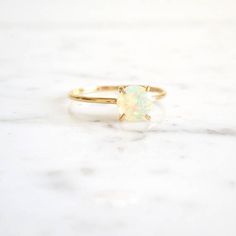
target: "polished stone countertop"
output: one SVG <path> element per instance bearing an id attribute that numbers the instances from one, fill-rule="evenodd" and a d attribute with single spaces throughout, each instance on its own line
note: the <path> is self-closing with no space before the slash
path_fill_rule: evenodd
<path id="1" fill-rule="evenodd" d="M 140 235 L 155 236 L 211 236 L 236 236 L 236 31 L 235 2 L 230 0 L 222 1 L 173 1 L 94 1 L 11 1 L 0 2 L 0 141 L 1 145 L 0 166 L 0 235 L 5 236 L 136 236 Z M 167 90 L 168 96 L 155 107 L 158 114 L 153 122 L 141 124 L 117 122 L 118 111 L 115 105 L 82 104 L 70 101 L 67 97 L 68 90 L 79 86 L 92 87 L 97 85 L 128 84 L 157 85 Z"/>

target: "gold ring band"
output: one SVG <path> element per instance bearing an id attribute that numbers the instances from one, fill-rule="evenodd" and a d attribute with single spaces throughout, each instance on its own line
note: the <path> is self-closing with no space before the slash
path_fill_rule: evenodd
<path id="1" fill-rule="evenodd" d="M 129 86 L 127 85 L 123 85 L 121 86 L 98 86 L 94 89 L 90 90 L 86 90 L 83 88 L 77 88 L 70 91 L 69 96 L 71 99 L 82 102 L 96 103 L 109 104 L 117 104 L 117 98 L 113 98 L 95 97 L 90 97 L 85 95 L 97 92 L 116 91 L 123 90 L 121 89 Z M 158 87 L 146 86 L 141 85 L 144 87 L 147 92 L 152 92 L 157 93 L 156 95 L 156 99 L 158 100 L 162 98 L 166 95 L 166 92 L 162 89 Z"/>
<path id="2" fill-rule="evenodd" d="M 162 98 L 167 94 L 164 90 L 158 87 L 149 86 L 141 85 L 122 85 L 120 86 L 99 86 L 94 89 L 90 90 L 85 90 L 87 89 L 81 88 L 73 89 L 69 94 L 69 98 L 77 101 L 84 102 L 92 103 L 111 104 L 116 104 L 119 106 L 120 114 L 120 120 L 132 120 L 136 121 L 143 120 L 150 120 L 151 117 L 147 114 L 150 110 L 151 104 L 151 100 L 147 95 L 149 92 L 153 94 L 156 101 Z M 119 93 L 117 98 L 113 97 L 100 97 L 88 96 L 87 94 L 102 92 L 111 92 L 111 91 Z"/>

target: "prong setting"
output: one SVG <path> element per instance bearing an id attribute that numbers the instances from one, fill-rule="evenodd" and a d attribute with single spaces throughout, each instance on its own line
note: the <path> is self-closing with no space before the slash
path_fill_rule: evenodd
<path id="1" fill-rule="evenodd" d="M 119 87 L 118 92 L 124 94 L 126 94 L 125 87 Z"/>
<path id="2" fill-rule="evenodd" d="M 146 120 L 150 121 L 151 120 L 151 116 L 147 114 L 146 113 L 145 118 Z"/>
<path id="3" fill-rule="evenodd" d="M 124 113 L 120 115 L 119 120 L 120 121 L 124 121 L 125 119 L 125 113 Z"/>
<path id="4" fill-rule="evenodd" d="M 133 86 L 129 86 L 121 87 L 118 89 L 119 93 L 117 100 L 117 104 L 119 109 L 120 116 L 119 120 L 136 121 L 141 121 L 150 120 L 152 116 L 148 115 L 151 110 L 153 102 L 150 98 L 147 93 L 150 88 L 149 86 L 135 85 L 131 85 Z"/>
<path id="5" fill-rule="evenodd" d="M 151 87 L 149 86 L 145 86 L 145 91 L 148 92 L 150 91 Z"/>

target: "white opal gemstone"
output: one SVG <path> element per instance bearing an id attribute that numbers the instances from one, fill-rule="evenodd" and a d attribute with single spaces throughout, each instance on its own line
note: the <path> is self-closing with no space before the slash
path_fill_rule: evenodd
<path id="1" fill-rule="evenodd" d="M 126 120 L 131 121 L 141 121 L 146 120 L 148 119 L 148 115 L 152 108 L 153 104 L 153 103 L 148 94 L 145 87 L 137 85 L 132 85 L 134 86 L 130 86 L 124 87 L 123 92 L 122 90 L 120 91 L 117 99 L 117 103 L 119 110 L 120 115 L 126 114 L 124 116 Z"/>

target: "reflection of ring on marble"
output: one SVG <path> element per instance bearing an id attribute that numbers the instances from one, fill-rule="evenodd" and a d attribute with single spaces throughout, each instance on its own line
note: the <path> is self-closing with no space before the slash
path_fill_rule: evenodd
<path id="1" fill-rule="evenodd" d="M 69 97 L 74 100 L 82 102 L 96 103 L 109 104 L 117 104 L 118 106 L 120 115 L 119 120 L 138 121 L 149 120 L 152 118 L 149 114 L 153 106 L 154 100 L 158 100 L 162 98 L 166 95 L 166 92 L 162 89 L 158 87 L 147 86 L 139 85 L 123 85 L 121 86 L 99 86 L 92 90 L 86 90 L 82 88 L 78 88 L 73 90 L 69 93 Z M 90 93 L 104 92 L 108 92 L 110 91 L 117 92 L 117 98 L 88 96 L 86 95 Z"/>

